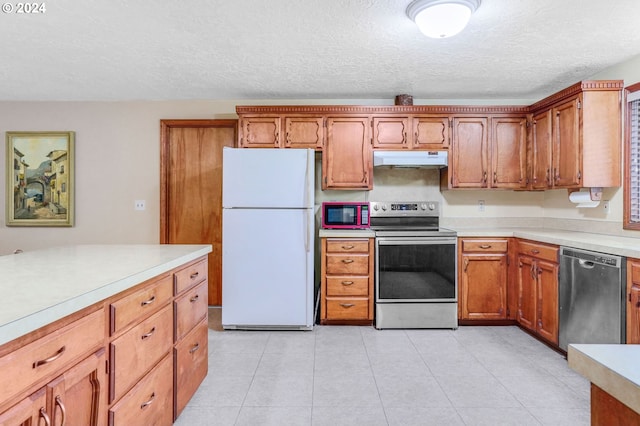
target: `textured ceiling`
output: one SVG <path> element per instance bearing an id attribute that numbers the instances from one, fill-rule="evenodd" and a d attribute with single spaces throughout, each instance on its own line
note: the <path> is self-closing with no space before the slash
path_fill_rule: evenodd
<path id="1" fill-rule="evenodd" d="M 410 0 L 57 0 L 46 2 L 46 13 L 35 15 L 0 13 L 0 100 L 150 100 L 183 99 L 391 99 L 404 92 L 420 99 L 538 99 L 640 54 L 640 0 L 483 0 L 465 31 L 455 37 L 440 40 L 426 39 L 404 13 Z"/>

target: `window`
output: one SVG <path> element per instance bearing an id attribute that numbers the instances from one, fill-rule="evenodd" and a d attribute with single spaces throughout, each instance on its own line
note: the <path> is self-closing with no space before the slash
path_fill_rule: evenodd
<path id="1" fill-rule="evenodd" d="M 626 88 L 626 92 L 627 112 L 625 124 L 626 128 L 625 135 L 625 144 L 624 211 L 623 226 L 625 229 L 640 230 L 640 82 Z"/>

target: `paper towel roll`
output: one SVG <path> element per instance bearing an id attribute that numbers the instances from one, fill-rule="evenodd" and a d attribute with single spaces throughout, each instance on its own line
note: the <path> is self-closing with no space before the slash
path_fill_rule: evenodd
<path id="1" fill-rule="evenodd" d="M 599 205 L 599 201 L 592 201 L 591 198 L 590 192 L 581 191 L 572 192 L 569 196 L 569 200 L 573 203 L 577 204 L 576 208 L 594 208 Z"/>

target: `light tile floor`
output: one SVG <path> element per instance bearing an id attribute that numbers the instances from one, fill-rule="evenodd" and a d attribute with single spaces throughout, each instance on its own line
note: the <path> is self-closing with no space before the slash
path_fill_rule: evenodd
<path id="1" fill-rule="evenodd" d="M 175 424 L 180 426 L 207 425 L 295 426 L 414 425 L 589 425 L 589 382 L 569 368 L 565 358 L 514 326 L 498 327 L 461 327 L 456 330 L 377 330 L 371 327 L 331 326 L 316 326 L 313 331 L 209 331 L 209 374 Z"/>

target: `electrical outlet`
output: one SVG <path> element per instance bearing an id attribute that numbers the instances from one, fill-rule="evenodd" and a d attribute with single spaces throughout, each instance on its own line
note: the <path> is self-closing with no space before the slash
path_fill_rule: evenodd
<path id="1" fill-rule="evenodd" d="M 146 209 L 146 205 L 145 200 L 135 200 L 134 205 L 134 210 L 136 210 L 141 211 Z"/>
<path id="2" fill-rule="evenodd" d="M 603 208 L 606 214 L 609 214 L 610 212 L 610 201 L 608 200 L 604 200 L 603 203 Z"/>
<path id="3" fill-rule="evenodd" d="M 485 211 L 485 201 L 483 200 L 478 200 L 478 211 L 483 212 Z"/>

